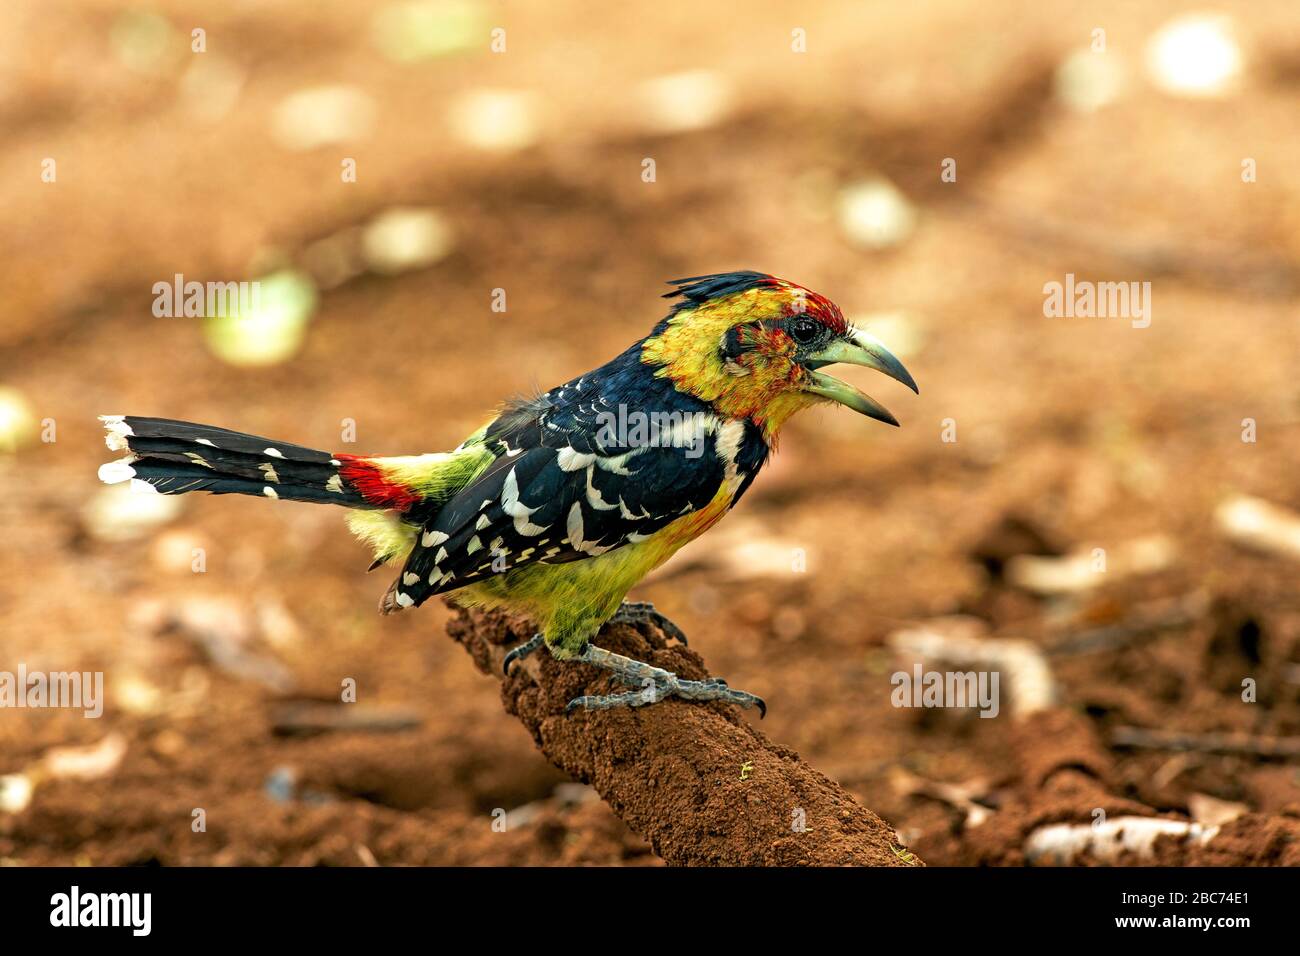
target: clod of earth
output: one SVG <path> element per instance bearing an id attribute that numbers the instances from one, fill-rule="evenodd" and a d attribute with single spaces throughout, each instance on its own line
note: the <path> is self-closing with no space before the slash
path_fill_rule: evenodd
<path id="1" fill-rule="evenodd" d="M 610 692 L 610 678 L 604 672 L 533 655 L 502 681 L 504 708 L 522 722 L 546 757 L 577 780 L 590 784 L 630 828 L 647 839 L 660 857 L 673 865 L 832 865 L 917 866 L 921 860 L 901 846 L 893 828 L 837 784 L 803 762 L 799 755 L 770 741 L 728 705 L 667 701 L 654 707 L 565 714 L 567 702 L 578 696 Z M 481 672 L 500 677 L 507 649 L 535 633 L 529 621 L 500 613 L 458 610 L 447 632 L 466 649 Z M 669 669 L 691 680 L 709 677 L 698 654 L 684 647 L 670 646 L 659 631 L 611 624 L 596 639 L 600 646 Z"/>

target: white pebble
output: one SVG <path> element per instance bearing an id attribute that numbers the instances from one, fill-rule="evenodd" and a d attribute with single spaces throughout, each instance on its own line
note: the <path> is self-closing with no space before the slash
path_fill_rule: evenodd
<path id="1" fill-rule="evenodd" d="M 706 128 L 719 122 L 728 112 L 731 102 L 731 90 L 725 79 L 717 73 L 705 70 L 695 70 L 656 77 L 642 83 L 638 91 L 643 104 L 647 125 L 653 130 L 661 132 L 678 132 Z"/>
<path id="2" fill-rule="evenodd" d="M 20 392 L 12 388 L 0 387 L 0 452 L 13 452 L 33 442 L 37 435 L 37 424 L 35 415 L 30 404 Z"/>
<path id="3" fill-rule="evenodd" d="M 446 221 L 435 209 L 399 207 L 384 211 L 366 226 L 361 239 L 363 256 L 368 267 L 375 272 L 391 274 L 428 267 L 445 257 L 453 248 L 453 231 Z"/>
<path id="4" fill-rule="evenodd" d="M 132 477 L 130 480 L 101 489 L 89 499 L 82 511 L 82 523 L 91 536 L 101 541 L 118 542 L 136 539 L 144 536 L 157 527 L 173 519 L 181 509 L 180 498 L 161 494 L 151 484 Z"/>
<path id="5" fill-rule="evenodd" d="M 475 89 L 461 94 L 453 103 L 449 112 L 449 121 L 452 135 L 463 143 L 484 150 L 504 152 L 519 150 L 533 144 L 539 138 L 539 125 L 535 112 L 535 96 L 527 92 L 493 89 Z"/>
<path id="6" fill-rule="evenodd" d="M 1156 86 L 1172 95 L 1199 98 L 1224 96 L 1231 92 L 1243 68 L 1243 56 L 1230 18 L 1222 14 L 1195 13 L 1175 18 L 1164 25 L 1149 40 L 1146 50 L 1146 66 L 1149 77 Z"/>
<path id="7" fill-rule="evenodd" d="M 1100 52 L 1088 48 L 1073 53 L 1059 65 L 1054 78 L 1055 97 L 1068 107 L 1078 112 L 1093 112 L 1115 101 L 1123 91 L 1127 80 L 1127 71 L 1117 53 L 1108 51 Z"/>
<path id="8" fill-rule="evenodd" d="M 372 129 L 376 110 L 372 98 L 360 88 L 344 85 L 332 85 L 305 89 L 289 95 L 276 106 L 272 115 L 272 135 L 283 148 L 296 151 L 310 150 L 324 146 L 363 139 Z"/>
<path id="9" fill-rule="evenodd" d="M 838 206 L 839 223 L 849 239 L 858 245 L 870 249 L 881 249 L 895 246 L 906 240 L 915 228 L 917 216 L 909 200 L 890 182 L 882 177 L 876 177 L 849 186 L 840 192 Z"/>

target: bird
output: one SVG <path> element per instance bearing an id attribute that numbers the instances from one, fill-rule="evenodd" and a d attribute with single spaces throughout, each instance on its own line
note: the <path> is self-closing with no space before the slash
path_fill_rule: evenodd
<path id="1" fill-rule="evenodd" d="M 99 478 L 108 483 L 130 482 L 131 490 L 172 495 L 200 491 L 344 506 L 350 531 L 373 550 L 371 570 L 384 565 L 399 571 L 379 603 L 382 614 L 401 612 L 443 593 L 459 607 L 498 608 L 528 616 L 537 633 L 505 655 L 504 670 L 544 645 L 554 658 L 600 667 L 629 691 L 575 698 L 567 711 L 638 707 L 666 700 L 723 701 L 766 713 L 766 701 L 715 678 L 695 681 L 599 647 L 593 641 L 607 621 L 657 625 L 669 636 L 685 642 L 684 632 L 649 603 L 624 600 L 635 584 L 716 523 L 739 502 L 774 451 L 784 422 L 804 408 L 832 402 L 894 427 L 899 422 L 880 402 L 821 369 L 836 362 L 872 368 L 920 393 L 912 376 L 879 340 L 848 322 L 839 307 L 823 295 L 766 273 L 746 270 L 672 280 L 668 313 L 642 338 L 607 363 L 543 393 L 510 399 L 453 451 L 394 456 L 329 452 L 192 422 L 125 415 L 102 416 L 107 447 L 126 455 L 99 468 Z"/>

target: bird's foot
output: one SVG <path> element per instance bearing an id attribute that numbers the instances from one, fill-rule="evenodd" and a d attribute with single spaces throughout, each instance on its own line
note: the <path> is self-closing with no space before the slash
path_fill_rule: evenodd
<path id="1" fill-rule="evenodd" d="M 686 636 L 678 626 L 664 615 L 657 611 L 653 603 L 624 601 L 610 620 L 615 623 L 623 623 L 635 626 L 649 623 L 657 626 L 667 637 L 675 639 L 685 647 L 688 643 Z"/>
<path id="2" fill-rule="evenodd" d="M 755 695 L 730 688 L 723 679 L 685 680 L 666 670 L 616 654 L 589 644 L 578 660 L 609 671 L 621 682 L 640 689 L 616 694 L 580 697 L 570 701 L 566 708 L 566 714 L 578 708 L 593 710 L 646 706 L 670 697 L 696 701 L 721 701 L 738 705 L 745 708 L 758 707 L 761 717 L 766 715 L 766 703 Z"/>
<path id="3" fill-rule="evenodd" d="M 510 667 L 513 662 L 524 659 L 542 645 L 544 638 L 543 633 L 537 633 L 533 637 L 510 650 L 505 656 L 503 663 L 503 672 L 508 676 L 510 672 Z"/>

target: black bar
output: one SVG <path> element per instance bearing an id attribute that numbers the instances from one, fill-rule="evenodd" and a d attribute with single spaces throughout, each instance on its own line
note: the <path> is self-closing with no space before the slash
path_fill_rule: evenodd
<path id="1" fill-rule="evenodd" d="M 6 942 L 31 937 L 115 941 L 129 945 L 144 938 L 172 943 L 266 942 L 337 944 L 348 939 L 374 942 L 403 935 L 431 943 L 461 937 L 490 939 L 502 933 L 596 947 L 613 941 L 606 930 L 620 926 L 632 933 L 666 931 L 671 940 L 695 929 L 744 949 L 784 924 L 791 932 L 848 933 L 869 949 L 886 942 L 1049 938 L 1059 941 L 1098 937 L 1176 940 L 1193 935 L 1227 943 L 1255 930 L 1281 932 L 1293 923 L 1297 882 L 1295 872 L 1279 869 L 1081 869 L 697 870 L 642 868 L 586 869 L 468 869 L 0 868 L 0 905 Z M 58 893 L 70 902 L 75 885 L 83 908 L 88 894 L 149 893 L 149 934 L 138 938 L 131 927 L 51 926 Z M 1187 926 L 1164 920 L 1246 920 L 1244 925 Z M 1154 925 L 1119 925 L 1120 919 L 1153 919 Z"/>

